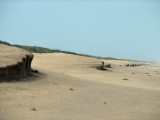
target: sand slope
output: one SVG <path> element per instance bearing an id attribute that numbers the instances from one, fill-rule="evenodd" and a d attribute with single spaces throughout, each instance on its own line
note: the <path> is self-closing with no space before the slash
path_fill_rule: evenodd
<path id="1" fill-rule="evenodd" d="M 98 59 L 85 57 L 66 54 L 58 53 L 50 53 L 46 54 L 34 54 L 35 58 L 34 58 L 32 67 L 39 70 L 41 72 L 39 74 L 35 74 L 18 82 L 12 82 L 0 83 L 0 120 L 69 120 L 160 120 L 160 73 L 160 67 L 158 66 L 149 64 L 147 65 L 135 67 L 127 67 L 124 65 L 133 63 L 132 62 L 126 61 L 121 61 L 105 60 L 105 63 L 111 63 L 113 68 L 111 68 L 107 71 L 101 71 L 96 69 L 96 66 L 101 64 L 102 60 Z M 129 80 L 122 80 L 126 78 Z"/>
<path id="2" fill-rule="evenodd" d="M 22 61 L 22 57 L 23 58 L 27 55 L 28 55 L 32 56 L 33 55 L 29 52 L 25 50 L 15 47 L 2 44 L 0 44 L 0 64 L 1 62 L 0 67 L 5 67 L 10 65 L 17 64 L 17 62 L 21 62 Z"/>
<path id="3" fill-rule="evenodd" d="M 32 54 L 29 52 L 25 50 L 15 47 L 7 45 L 1 44 L 0 45 L 0 81 L 12 80 L 13 78 L 16 79 L 20 78 L 24 76 L 27 76 L 31 71 L 31 63 L 33 58 L 33 54 Z"/>

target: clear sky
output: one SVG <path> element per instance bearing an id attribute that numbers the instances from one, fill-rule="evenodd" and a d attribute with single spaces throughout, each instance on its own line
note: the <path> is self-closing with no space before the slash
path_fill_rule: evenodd
<path id="1" fill-rule="evenodd" d="M 78 1 L 74 0 L 67 1 L 62 0 L 58 1 L 50 0 L 25 0 L 27 1 L 19 0 L 0 0 L 0 40 L 6 41 L 13 44 L 30 45 L 34 45 L 38 46 L 75 52 L 99 56 L 121 58 L 125 59 L 144 60 L 150 60 L 155 61 L 160 63 L 160 1 L 148 0 L 144 0 L 136 1 L 132 0 L 128 2 L 124 0 L 123 1 L 119 0 L 92 0 L 84 1 L 86 0 Z"/>

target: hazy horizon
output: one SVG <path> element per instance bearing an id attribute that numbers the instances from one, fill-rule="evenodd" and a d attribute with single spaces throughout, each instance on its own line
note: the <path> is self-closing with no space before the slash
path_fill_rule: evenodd
<path id="1" fill-rule="evenodd" d="M 160 64 L 160 57 L 159 53 L 160 49 L 160 21 L 160 1 L 132 1 L 128 2 L 126 1 L 75 1 L 38 1 L 35 0 L 31 1 L 8 1 L 0 0 L 0 40 L 8 42 L 12 44 L 28 45 L 39 46 L 53 49 L 57 49 L 79 53 L 105 57 L 112 57 L 122 59 L 128 59 L 144 61 L 152 61 Z"/>

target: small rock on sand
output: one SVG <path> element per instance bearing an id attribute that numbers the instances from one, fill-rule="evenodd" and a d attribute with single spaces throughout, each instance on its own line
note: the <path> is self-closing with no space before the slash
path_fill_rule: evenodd
<path id="1" fill-rule="evenodd" d="M 37 111 L 37 109 L 36 108 L 32 108 L 33 111 Z"/>

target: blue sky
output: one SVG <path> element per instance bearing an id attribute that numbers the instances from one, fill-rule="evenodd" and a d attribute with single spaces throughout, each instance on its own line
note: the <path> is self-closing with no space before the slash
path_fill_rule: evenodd
<path id="1" fill-rule="evenodd" d="M 71 0 L 69 1 L 36 0 L 28 0 L 24 1 L 16 0 L 0 0 L 0 40 L 6 41 L 14 44 L 29 45 L 33 45 L 75 52 L 99 56 L 121 58 L 125 59 L 144 60 L 150 60 L 155 61 L 160 63 L 160 1 L 149 0 L 131 1 L 128 2 L 124 0 L 122 1 L 115 0 L 111 1 L 107 0 L 98 1 L 100 0 L 76 1 Z"/>

